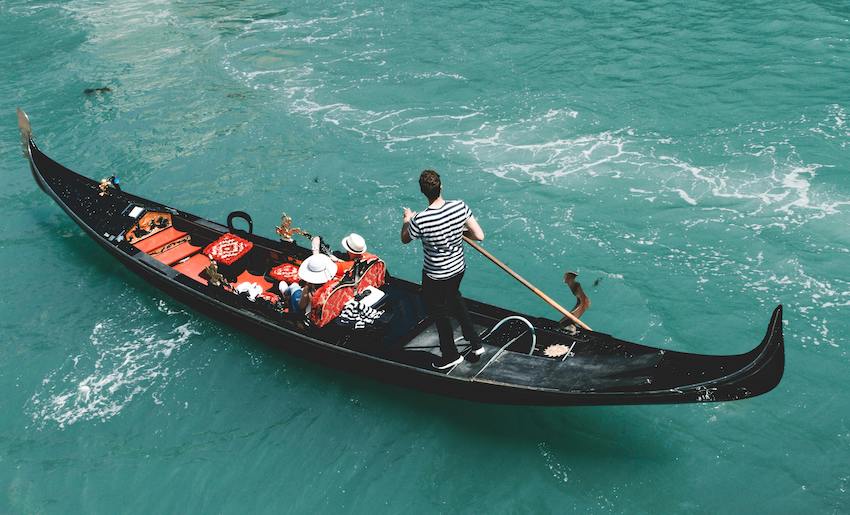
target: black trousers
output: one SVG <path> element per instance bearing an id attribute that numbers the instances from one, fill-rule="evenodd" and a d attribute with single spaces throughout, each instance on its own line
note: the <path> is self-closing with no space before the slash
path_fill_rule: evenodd
<path id="1" fill-rule="evenodd" d="M 459 286 L 464 274 L 460 273 L 448 279 L 442 280 L 433 280 L 423 272 L 422 277 L 422 292 L 426 310 L 437 326 L 442 357 L 458 358 L 459 353 L 454 342 L 454 336 L 449 317 L 454 317 L 460 324 L 464 338 L 474 345 L 481 342 L 479 336 L 473 328 L 469 314 L 459 291 Z"/>

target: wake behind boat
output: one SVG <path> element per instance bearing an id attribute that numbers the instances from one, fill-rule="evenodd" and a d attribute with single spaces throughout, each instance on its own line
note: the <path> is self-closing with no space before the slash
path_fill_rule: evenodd
<path id="1" fill-rule="evenodd" d="M 249 215 L 241 212 L 231 213 L 225 226 L 77 174 L 49 158 L 34 143 L 28 116 L 19 109 L 18 114 L 24 153 L 36 182 L 89 236 L 136 274 L 188 306 L 305 358 L 381 380 L 429 392 L 482 402 L 534 405 L 587 405 L 677 403 L 739 400 L 766 393 L 778 384 L 785 370 L 781 304 L 773 312 L 764 339 L 755 349 L 741 355 L 715 356 L 671 351 L 624 341 L 576 324 L 566 325 L 550 319 L 534 317 L 481 302 L 466 300 L 474 326 L 483 336 L 485 355 L 479 360 L 468 360 L 448 370 L 435 370 L 430 366 L 439 349 L 437 332 L 422 303 L 418 284 L 384 274 L 383 263 L 375 263 L 356 278 L 357 283 L 341 285 L 359 298 L 373 294 L 381 300 L 370 307 L 382 313 L 380 322 L 364 326 L 332 320 L 321 326 L 309 324 L 287 312 L 274 291 L 274 279 L 306 260 L 311 251 L 290 241 L 277 241 L 254 234 Z M 236 284 L 253 283 L 262 289 L 249 297 L 237 291 Z M 237 230 L 232 222 L 237 218 L 248 220 L 249 231 Z"/>

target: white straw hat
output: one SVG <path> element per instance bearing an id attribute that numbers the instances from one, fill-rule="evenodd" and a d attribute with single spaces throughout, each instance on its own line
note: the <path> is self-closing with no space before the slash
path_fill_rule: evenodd
<path id="1" fill-rule="evenodd" d="M 345 250 L 351 253 L 356 254 L 363 254 L 367 249 L 366 243 L 364 238 L 358 234 L 354 233 L 351 233 L 342 240 L 341 244 Z"/>
<path id="2" fill-rule="evenodd" d="M 326 254 L 316 254 L 310 256 L 302 262 L 299 268 L 299 278 L 307 282 L 314 284 L 324 284 L 335 276 L 337 271 L 337 266 Z"/>

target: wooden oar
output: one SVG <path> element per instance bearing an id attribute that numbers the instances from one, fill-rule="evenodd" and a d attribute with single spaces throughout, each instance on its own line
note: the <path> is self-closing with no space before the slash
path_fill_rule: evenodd
<path id="1" fill-rule="evenodd" d="M 483 255 L 537 295 L 547 303 L 568 318 L 574 323 L 587 330 L 592 330 L 589 326 L 584 323 L 569 311 L 552 299 L 547 295 L 514 271 L 474 241 L 466 236 L 463 236 L 464 240 Z"/>

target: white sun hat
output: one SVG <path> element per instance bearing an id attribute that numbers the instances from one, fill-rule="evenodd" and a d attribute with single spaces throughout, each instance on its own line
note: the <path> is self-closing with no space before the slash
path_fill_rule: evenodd
<path id="1" fill-rule="evenodd" d="M 358 234 L 354 233 L 351 233 L 342 240 L 341 244 L 344 249 L 349 252 L 355 254 L 363 254 L 367 249 L 366 243 L 364 238 Z"/>
<path id="2" fill-rule="evenodd" d="M 309 283 L 316 284 L 324 284 L 335 276 L 337 271 L 337 265 L 326 254 L 315 254 L 310 256 L 302 262 L 299 268 L 299 278 Z"/>

